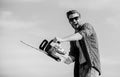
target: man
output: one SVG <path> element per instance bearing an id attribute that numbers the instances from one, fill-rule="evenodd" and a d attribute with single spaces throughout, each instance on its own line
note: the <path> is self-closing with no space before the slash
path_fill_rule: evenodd
<path id="1" fill-rule="evenodd" d="M 59 42 L 70 42 L 70 49 L 69 56 L 64 62 L 64 63 L 69 64 L 73 62 L 75 62 L 74 67 L 74 77 L 95 77 L 99 74 L 100 76 L 101 74 L 100 59 L 98 47 L 97 37 L 94 29 L 89 23 L 86 23 L 82 24 L 81 21 L 81 16 L 79 12 L 75 10 L 71 10 L 66 13 L 66 14 L 69 21 L 69 22 L 75 30 L 75 33 L 66 37 L 62 38 L 57 38 L 59 37 L 54 38 L 54 41 Z"/>

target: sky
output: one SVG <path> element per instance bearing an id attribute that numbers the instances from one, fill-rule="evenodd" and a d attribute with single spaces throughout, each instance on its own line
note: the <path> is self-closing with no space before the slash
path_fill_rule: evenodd
<path id="1" fill-rule="evenodd" d="M 120 34 L 119 36 L 120 30 L 119 31 L 120 25 L 120 21 L 119 23 L 120 17 L 120 4 L 119 6 L 120 1 L 118 0 L 66 0 L 0 0 L 0 77 L 73 77 L 73 72 L 74 64 L 67 65 L 61 62 L 57 62 L 50 58 L 44 54 L 23 44 L 20 42 L 21 40 L 35 47 L 39 47 L 39 44 L 45 39 L 50 40 L 57 36 L 58 37 L 63 37 L 72 34 L 74 31 L 67 20 L 66 13 L 69 10 L 74 9 L 78 10 L 81 14 L 84 23 L 85 22 L 89 22 L 95 28 L 98 38 L 100 55 L 101 59 L 102 74 L 101 77 L 120 77 L 119 70 L 120 72 L 120 59 L 119 54 L 120 54 L 119 50 L 120 42 Z M 63 48 L 67 51 L 69 51 L 69 43 L 66 43 L 62 44 Z"/>

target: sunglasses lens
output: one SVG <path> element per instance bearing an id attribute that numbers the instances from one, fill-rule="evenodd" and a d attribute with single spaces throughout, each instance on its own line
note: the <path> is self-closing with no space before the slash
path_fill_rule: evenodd
<path id="1" fill-rule="evenodd" d="M 68 20 L 73 21 L 74 19 L 77 20 L 78 20 L 78 17 L 73 17 L 75 18 L 71 18 Z"/>
<path id="2" fill-rule="evenodd" d="M 77 17 L 73 18 L 76 20 L 79 18 Z"/>
<path id="3" fill-rule="evenodd" d="M 71 21 L 73 21 L 73 18 L 68 19 Z"/>

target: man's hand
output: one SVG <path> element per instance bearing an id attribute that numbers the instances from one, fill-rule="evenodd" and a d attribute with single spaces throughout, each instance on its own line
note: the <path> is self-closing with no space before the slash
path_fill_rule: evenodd
<path id="1" fill-rule="evenodd" d="M 54 48 L 56 52 L 62 55 L 65 55 L 66 53 L 64 49 L 62 48 L 60 44 L 56 43 L 53 43 L 50 45 Z"/>
<path id="2" fill-rule="evenodd" d="M 69 64 L 73 62 L 71 58 L 72 57 L 67 57 L 64 61 L 65 64 Z"/>
<path id="3" fill-rule="evenodd" d="M 56 37 L 52 40 L 55 40 L 53 41 L 59 43 L 63 42 L 63 39 Z"/>

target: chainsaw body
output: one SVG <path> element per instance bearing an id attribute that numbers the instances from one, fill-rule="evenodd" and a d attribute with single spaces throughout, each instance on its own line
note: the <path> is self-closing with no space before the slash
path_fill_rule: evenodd
<path id="1" fill-rule="evenodd" d="M 60 57 L 56 54 L 64 55 L 66 54 L 64 51 L 64 49 L 62 49 L 59 43 L 56 43 L 52 41 L 54 40 L 49 41 L 45 39 L 46 40 L 43 40 L 39 47 L 39 49 L 40 49 L 46 52 L 48 56 L 49 56 L 57 61 L 61 61 Z"/>

